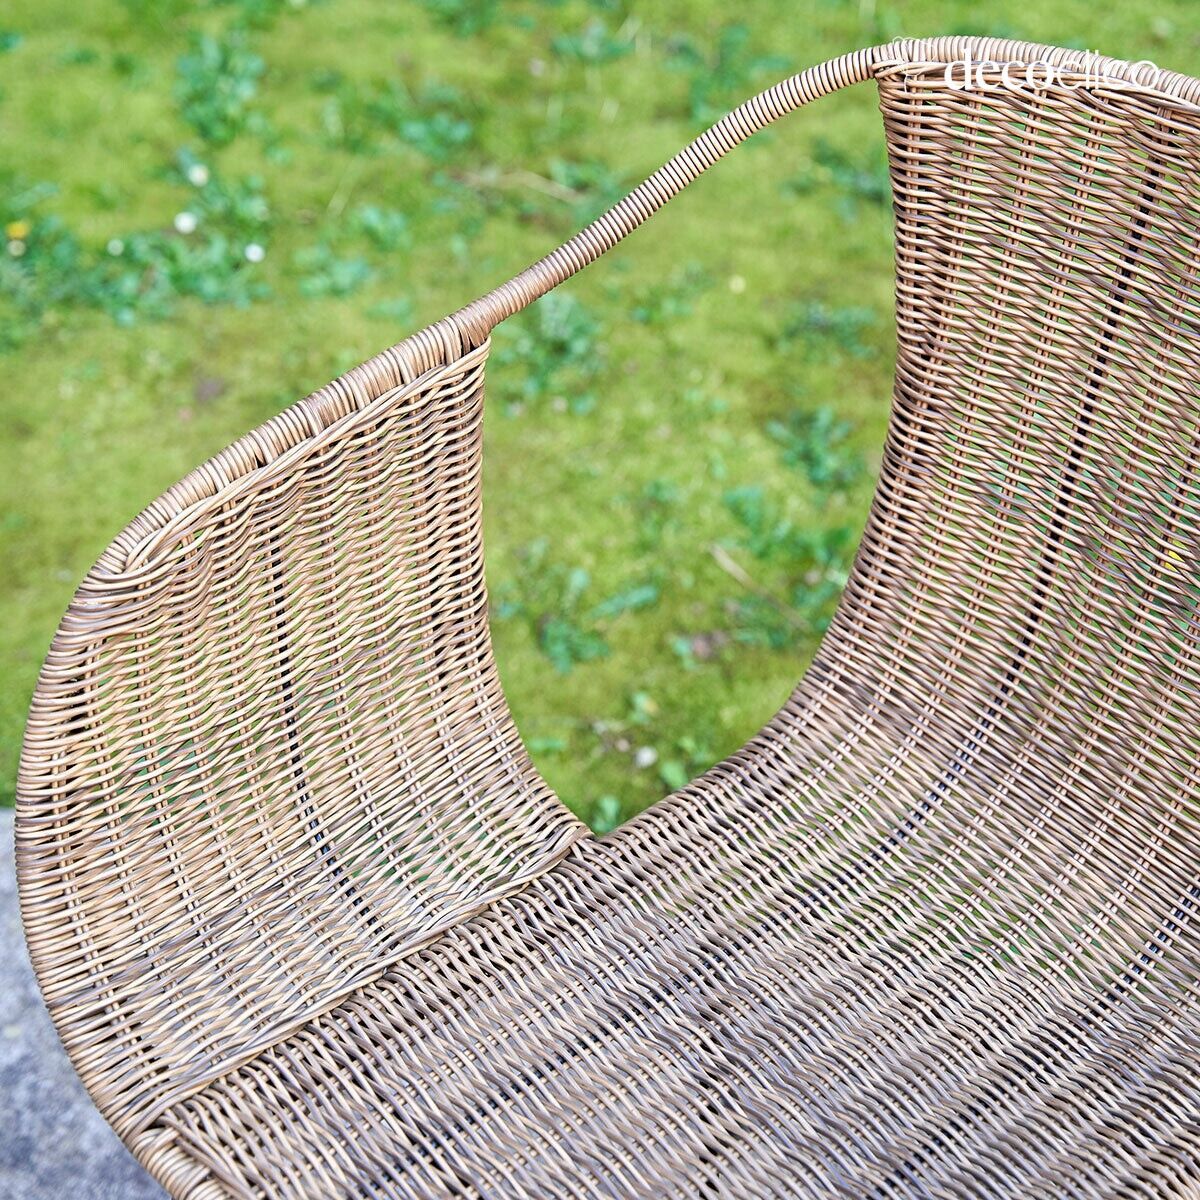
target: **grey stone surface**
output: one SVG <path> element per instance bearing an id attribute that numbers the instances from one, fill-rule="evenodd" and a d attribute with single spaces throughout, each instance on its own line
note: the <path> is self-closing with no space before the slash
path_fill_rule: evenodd
<path id="1" fill-rule="evenodd" d="M 166 1195 L 124 1148 L 92 1104 L 69 1063 L 45 1011 L 30 968 L 19 920 L 14 879 L 12 810 L 0 809 L 0 1197 L 7 1200 L 162 1200 Z"/>

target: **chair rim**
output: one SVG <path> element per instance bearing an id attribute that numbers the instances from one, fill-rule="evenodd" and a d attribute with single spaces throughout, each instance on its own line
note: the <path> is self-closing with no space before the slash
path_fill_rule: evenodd
<path id="1" fill-rule="evenodd" d="M 475 300 L 374 355 L 273 416 L 173 484 L 117 534 L 81 583 L 74 601 L 84 603 L 92 589 L 103 592 L 128 570 L 142 547 L 171 519 L 212 496 L 242 475 L 260 469 L 352 412 L 359 411 L 402 388 L 416 390 L 421 380 L 440 367 L 485 344 L 493 329 L 584 269 L 634 231 L 741 142 L 804 105 L 892 70 L 955 63 L 969 55 L 975 62 L 1034 64 L 1091 71 L 1095 78 L 1200 110 L 1200 79 L 1156 67 L 1156 86 L 1147 86 L 1137 76 L 1147 62 L 1132 62 L 1084 51 L 1028 41 L 965 35 L 895 40 L 844 54 L 800 71 L 746 100 L 704 131 L 613 206 L 548 254 Z"/>

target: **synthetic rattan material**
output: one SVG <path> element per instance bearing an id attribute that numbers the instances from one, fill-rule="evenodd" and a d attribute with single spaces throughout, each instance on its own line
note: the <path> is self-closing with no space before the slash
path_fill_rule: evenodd
<path id="1" fill-rule="evenodd" d="M 51 1013 L 92 1096 L 144 1163 L 179 1197 L 687 1196 L 1200 1197 L 1200 353 L 1200 83 L 1174 75 L 1146 81 L 1121 64 L 1023 44 L 947 39 L 869 49 L 802 73 L 732 113 L 601 220 L 523 275 L 296 405 L 169 491 L 118 539 L 83 584 L 54 642 L 29 719 L 19 790 L 19 873 L 30 948 Z M 869 524 L 835 624 L 786 708 L 740 753 L 605 839 L 595 840 L 554 798 L 530 766 L 499 691 L 488 645 L 479 535 L 479 428 L 483 362 L 491 328 L 604 251 L 736 142 L 807 99 L 873 76 L 880 88 L 896 202 L 899 359 L 889 440 Z M 944 65 L 965 55 L 1002 64 L 1044 60 L 1063 69 L 1049 87 L 954 86 Z"/>

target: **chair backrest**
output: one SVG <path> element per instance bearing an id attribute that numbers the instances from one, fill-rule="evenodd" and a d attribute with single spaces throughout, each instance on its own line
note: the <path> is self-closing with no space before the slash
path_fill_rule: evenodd
<path id="1" fill-rule="evenodd" d="M 898 944 L 978 955 L 1017 955 L 1026 978 L 1050 978 L 1088 999 L 1138 989 L 1194 988 L 1193 921 L 1200 902 L 1200 152 L 1200 84 L 1170 76 L 1148 89 L 1145 70 L 1022 45 L 949 41 L 905 47 L 876 63 L 895 202 L 898 357 L 889 434 L 867 528 L 831 629 L 785 709 L 739 755 L 610 835 L 649 877 L 685 835 L 711 848 L 686 887 L 703 895 L 705 882 L 752 875 L 756 842 L 805 861 L 812 840 L 837 878 L 918 899 L 890 929 Z M 1045 57 L 1060 73 L 1036 88 L 1002 67 Z M 956 59 L 974 59 L 970 88 Z M 811 868 L 814 892 L 830 882 Z"/>
<path id="2" fill-rule="evenodd" d="M 863 680 L 894 671 L 908 704 L 957 710 L 980 721 L 978 754 L 987 759 L 989 738 L 1026 738 L 1077 763 L 1074 786 L 1129 819 L 1165 820 L 1195 788 L 1200 708 L 1200 339 L 1200 111 L 1195 83 L 1168 79 L 1165 92 L 1129 83 L 1154 76 L 1147 66 L 1121 69 L 1064 53 L 1030 76 L 998 65 L 1031 58 L 1029 47 L 973 47 L 972 83 L 939 60 L 877 69 L 895 199 L 898 357 L 891 428 L 870 524 L 826 659 L 859 660 Z"/>
<path id="3" fill-rule="evenodd" d="M 601 254 L 741 139 L 805 101 L 873 76 L 879 81 L 896 197 L 899 358 L 892 425 L 879 489 L 852 580 L 813 677 L 871 706 L 882 692 L 937 721 L 977 721 L 977 757 L 947 769 L 993 773 L 998 738 L 1052 748 L 1098 813 L 1195 838 L 1196 761 L 1158 750 L 1162 730 L 1195 750 L 1197 618 L 1196 280 L 1198 83 L 1168 74 L 1143 87 L 1126 64 L 1082 61 L 1078 54 L 1013 43 L 949 39 L 880 46 L 808 70 L 738 108 L 589 228 L 518 277 L 290 408 L 173 487 L 113 543 L 81 586 L 57 635 L 33 699 L 18 786 L 18 860 L 23 916 L 39 982 L 69 1052 L 101 1108 L 125 1134 L 451 925 L 558 863 L 586 833 L 530 766 L 499 690 L 488 641 L 479 526 L 479 456 L 483 366 L 492 327 Z M 1045 88 L 1000 86 L 998 66 L 959 88 L 946 65 L 968 57 L 1000 63 L 1047 60 L 1061 75 Z M 1102 733 L 1116 724 L 1139 735 L 1112 755 Z M 967 699 L 992 696 L 983 718 Z"/>

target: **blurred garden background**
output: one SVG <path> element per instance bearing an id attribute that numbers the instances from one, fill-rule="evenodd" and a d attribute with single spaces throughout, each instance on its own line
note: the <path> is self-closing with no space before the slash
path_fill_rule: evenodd
<path id="1" fill-rule="evenodd" d="M 641 6 L 618 0 L 5 0 L 0 17 L 0 804 L 11 802 L 24 715 L 43 654 L 77 581 L 120 528 L 170 483 L 244 432 L 345 369 L 490 288 L 563 240 L 735 103 L 786 74 L 849 49 L 899 36 L 965 33 L 1028 37 L 1200 73 L 1200 32 L 1185 0 L 973 4 L 868 0 L 670 0 Z M 834 97 L 755 138 L 591 271 L 497 331 L 488 374 L 484 516 L 493 631 L 504 688 L 536 764 L 567 804 L 604 831 L 735 749 L 781 705 L 813 653 L 843 584 L 866 513 L 886 425 L 893 341 L 887 173 L 874 91 L 865 86 Z"/>

